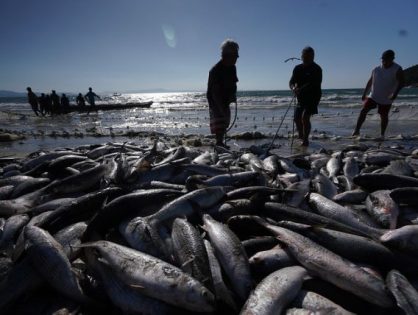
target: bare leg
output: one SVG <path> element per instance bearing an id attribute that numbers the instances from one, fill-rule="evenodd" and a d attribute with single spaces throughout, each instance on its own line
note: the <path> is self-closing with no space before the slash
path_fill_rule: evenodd
<path id="1" fill-rule="evenodd" d="M 303 129 L 302 116 L 302 112 L 299 110 L 295 109 L 294 116 L 294 120 L 298 133 L 298 139 L 303 139 Z"/>
<path id="2" fill-rule="evenodd" d="M 381 118 L 381 136 L 384 137 L 386 129 L 388 125 L 389 120 L 388 115 L 388 113 L 383 113 L 385 114 L 380 114 Z"/>
<path id="3" fill-rule="evenodd" d="M 308 146 L 309 144 L 309 137 L 311 129 L 311 125 L 310 120 L 311 114 L 305 111 L 304 111 L 302 116 L 303 130 L 303 141 L 302 145 L 304 146 Z"/>
<path id="4" fill-rule="evenodd" d="M 217 133 L 216 136 L 216 145 L 221 146 L 225 145 L 224 144 L 224 142 L 223 144 L 225 134 L 223 133 Z"/>
<path id="5" fill-rule="evenodd" d="M 359 135 L 361 127 L 365 120 L 368 112 L 371 110 L 367 108 L 363 108 L 360 113 L 359 115 L 355 129 L 352 134 L 352 136 L 356 136 Z"/>

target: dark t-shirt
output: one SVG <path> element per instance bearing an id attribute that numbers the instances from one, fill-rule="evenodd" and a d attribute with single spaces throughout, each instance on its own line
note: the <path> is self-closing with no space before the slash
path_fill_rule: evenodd
<path id="1" fill-rule="evenodd" d="M 28 100 L 29 104 L 34 105 L 35 105 L 39 102 L 38 101 L 36 94 L 32 92 L 28 92 Z"/>
<path id="2" fill-rule="evenodd" d="M 53 106 L 58 107 L 60 106 L 60 99 L 58 95 L 56 94 L 51 94 L 51 99 Z"/>
<path id="3" fill-rule="evenodd" d="M 85 106 L 85 101 L 83 97 L 84 96 L 77 96 L 77 97 L 76 101 L 78 106 Z"/>
<path id="4" fill-rule="evenodd" d="M 61 97 L 61 105 L 64 107 L 68 107 L 69 105 L 69 99 L 66 97 Z"/>
<path id="5" fill-rule="evenodd" d="M 301 89 L 297 98 L 299 104 L 307 106 L 317 106 L 319 103 L 322 94 L 321 90 L 322 76 L 322 70 L 320 66 L 315 63 L 306 66 L 302 64 L 298 65 L 294 68 L 292 76 L 290 80 L 290 85 L 296 84 Z"/>
<path id="6" fill-rule="evenodd" d="M 91 104 L 89 105 L 95 105 L 95 97 L 97 97 L 99 96 L 94 93 L 95 92 L 90 91 L 84 96 L 89 100 L 87 101 Z"/>
<path id="7" fill-rule="evenodd" d="M 235 65 L 231 66 L 226 66 L 220 61 L 210 70 L 209 75 L 207 93 L 207 98 L 210 106 L 217 105 L 227 106 L 232 102 L 236 102 L 236 97 L 237 85 L 238 79 Z M 218 98 L 221 100 L 222 104 L 215 104 L 215 98 L 214 93 L 219 93 Z"/>

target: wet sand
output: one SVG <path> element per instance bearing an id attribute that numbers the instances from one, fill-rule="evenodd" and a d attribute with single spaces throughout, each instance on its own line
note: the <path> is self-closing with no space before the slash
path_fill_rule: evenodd
<path id="1" fill-rule="evenodd" d="M 74 147 L 87 144 L 99 144 L 113 142 L 135 142 L 136 144 L 149 143 L 157 137 L 175 145 L 183 144 L 210 147 L 213 143 L 213 139 L 209 134 L 207 111 L 184 111 L 180 113 L 151 111 L 146 118 L 144 113 L 136 118 L 133 112 L 119 113 L 118 120 L 126 116 L 127 121 L 126 125 L 116 124 L 112 118 L 116 119 L 115 113 L 108 116 L 101 112 L 89 116 L 85 114 L 67 115 L 62 115 L 55 117 L 35 117 L 29 113 L 21 116 L 0 114 L 3 122 L 0 134 L 10 133 L 22 139 L 11 141 L 5 141 L 0 136 L 0 156 L 24 156 L 29 153 L 39 150 L 53 150 L 60 147 Z M 307 149 L 301 148 L 296 140 L 291 146 L 292 122 L 292 114 L 287 114 L 275 144 L 280 146 L 280 154 L 285 155 L 297 154 L 302 151 L 313 152 L 321 149 L 336 150 L 348 144 L 362 142 L 374 147 L 379 147 L 418 148 L 418 110 L 413 106 L 403 106 L 394 108 L 391 113 L 386 140 L 382 142 L 377 141 L 380 128 L 380 116 L 376 113 L 369 114 L 363 126 L 360 139 L 352 139 L 350 136 L 359 111 L 347 108 L 336 111 L 324 110 L 312 118 L 311 144 Z M 270 112 L 261 113 L 254 109 L 244 111 L 240 110 L 235 124 L 228 134 L 232 138 L 228 143 L 233 151 L 253 146 L 268 145 L 280 123 L 284 110 L 275 111 L 275 116 L 266 116 Z M 174 118 L 178 119 L 174 124 Z"/>
<path id="2" fill-rule="evenodd" d="M 0 157 L 23 157 L 32 152 L 39 151 L 50 151 L 59 148 L 66 148 L 89 144 L 101 144 L 113 142 L 132 142 L 139 145 L 152 143 L 154 139 L 159 139 L 172 145 L 173 146 L 182 145 L 198 147 L 209 150 L 214 144 L 214 139 L 209 135 L 188 135 L 184 134 L 174 135 L 166 135 L 158 133 L 145 133 L 130 135 L 112 136 L 101 134 L 93 134 L 83 135 L 83 137 L 58 133 L 54 136 L 39 136 L 25 135 L 24 139 L 14 141 L 0 142 Z M 294 139 L 292 144 L 291 134 L 279 134 L 275 141 L 273 146 L 274 152 L 283 156 L 316 152 L 322 149 L 329 150 L 337 150 L 349 144 L 357 144 L 360 142 L 372 147 L 389 147 L 401 149 L 409 149 L 418 148 L 418 136 L 393 136 L 389 137 L 384 141 L 377 141 L 376 137 L 364 135 L 358 139 L 353 139 L 347 136 L 343 137 L 325 133 L 313 132 L 311 138 L 309 147 L 302 147 L 297 139 Z M 231 134 L 231 138 L 227 140 L 227 143 L 233 151 L 237 151 L 255 146 L 266 149 L 273 139 L 272 135 L 266 135 L 259 133 L 247 133 Z M 248 139 L 254 137 L 256 139 Z"/>

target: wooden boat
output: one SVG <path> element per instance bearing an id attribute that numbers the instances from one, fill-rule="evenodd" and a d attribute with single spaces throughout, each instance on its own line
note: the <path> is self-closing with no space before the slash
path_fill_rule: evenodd
<path id="1" fill-rule="evenodd" d="M 79 106 L 71 106 L 67 108 L 62 108 L 61 112 L 63 113 L 78 112 L 86 112 L 95 110 L 100 111 L 120 110 L 136 108 L 148 108 L 154 103 L 151 101 L 147 102 L 140 102 L 120 104 L 103 104 L 97 105 L 96 104 L 94 108 L 91 108 L 91 106 L 87 104 L 86 105 L 81 107 Z"/>

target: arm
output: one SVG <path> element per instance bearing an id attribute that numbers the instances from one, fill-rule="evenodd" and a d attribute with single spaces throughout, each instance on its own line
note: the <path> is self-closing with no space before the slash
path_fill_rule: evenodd
<path id="1" fill-rule="evenodd" d="M 363 92 L 362 98 L 363 102 L 366 98 L 366 97 L 370 90 L 372 84 L 372 80 L 373 74 L 369 79 Z"/>
<path id="2" fill-rule="evenodd" d="M 401 67 L 397 72 L 396 75 L 398 84 L 396 89 L 395 90 L 395 91 L 390 97 L 391 100 L 395 100 L 398 94 L 403 87 L 404 87 L 405 83 L 404 75 L 403 70 Z"/>
<path id="3" fill-rule="evenodd" d="M 292 73 L 292 75 L 289 82 L 289 87 L 293 92 L 294 90 L 295 89 L 297 85 L 295 75 L 295 68 Z"/>
<path id="4" fill-rule="evenodd" d="M 99 99 L 101 99 L 100 96 L 99 96 L 96 94 L 93 95 Z"/>

